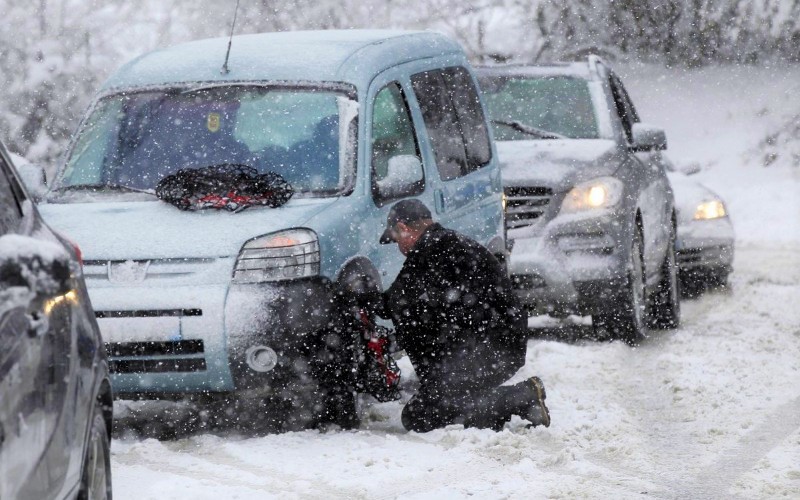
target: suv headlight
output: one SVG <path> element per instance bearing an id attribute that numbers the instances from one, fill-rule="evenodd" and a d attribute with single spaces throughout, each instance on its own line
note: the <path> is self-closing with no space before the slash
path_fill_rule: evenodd
<path id="1" fill-rule="evenodd" d="M 248 241 L 243 247 L 237 259 L 233 276 L 233 283 L 256 283 L 300 278 L 318 275 L 320 268 L 320 255 L 318 239 L 313 231 L 306 229 L 293 229 L 262 236 Z"/>
<path id="2" fill-rule="evenodd" d="M 601 177 L 587 182 L 582 183 L 574 187 L 567 195 L 562 204 L 561 213 L 574 213 L 593 209 L 608 208 L 617 205 L 622 198 L 623 190 L 623 183 L 614 177 Z"/>
<path id="3" fill-rule="evenodd" d="M 720 218 L 726 216 L 726 210 L 722 201 L 718 200 L 712 200 L 701 203 L 697 207 L 693 218 L 696 220 L 704 220 Z"/>

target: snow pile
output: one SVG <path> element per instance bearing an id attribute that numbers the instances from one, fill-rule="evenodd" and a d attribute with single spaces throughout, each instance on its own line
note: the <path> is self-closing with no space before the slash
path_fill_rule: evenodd
<path id="1" fill-rule="evenodd" d="M 800 114 L 790 119 L 775 132 L 768 135 L 757 147 L 755 153 L 759 155 L 764 167 L 773 165 L 788 166 L 796 168 L 800 168 Z"/>

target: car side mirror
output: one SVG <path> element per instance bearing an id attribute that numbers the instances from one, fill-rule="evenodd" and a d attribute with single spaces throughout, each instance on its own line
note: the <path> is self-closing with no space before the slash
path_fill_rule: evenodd
<path id="1" fill-rule="evenodd" d="M 25 164 L 18 167 L 17 170 L 22 181 L 30 195 L 32 196 L 35 202 L 37 202 L 43 199 L 48 189 L 45 171 L 42 167 L 31 164 Z"/>
<path id="2" fill-rule="evenodd" d="M 73 281 L 70 257 L 66 250 L 57 243 L 35 239 L 25 236 L 11 234 L 0 237 L 0 292 L 5 291 L 13 287 L 21 287 L 26 288 L 38 295 L 58 295 L 66 293 L 71 290 Z"/>
<path id="3" fill-rule="evenodd" d="M 419 158 L 413 155 L 399 155 L 393 157 L 388 160 L 387 171 L 387 175 L 376 183 L 379 196 L 383 200 L 411 195 L 418 191 L 419 187 L 424 180 L 424 173 L 422 164 Z"/>
<path id="4" fill-rule="evenodd" d="M 684 163 L 677 167 L 677 170 L 687 176 L 692 175 L 699 173 L 702 169 L 701 164 L 695 160 L 691 162 Z"/>
<path id="5" fill-rule="evenodd" d="M 632 143 L 631 150 L 635 152 L 642 152 L 661 151 L 667 149 L 667 142 L 666 135 L 663 129 L 643 123 L 634 123 L 632 129 L 632 135 L 633 139 Z"/>

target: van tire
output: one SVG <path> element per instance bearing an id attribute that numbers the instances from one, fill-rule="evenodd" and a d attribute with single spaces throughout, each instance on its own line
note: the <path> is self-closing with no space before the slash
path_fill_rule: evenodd
<path id="1" fill-rule="evenodd" d="M 356 381 L 354 377 L 357 366 L 360 343 L 361 329 L 356 317 L 356 307 L 351 294 L 343 291 L 336 296 L 331 319 L 327 328 L 320 332 L 318 337 L 313 341 L 314 345 L 310 356 L 312 376 L 317 386 L 316 394 L 317 398 L 313 413 L 312 428 L 334 424 L 344 429 L 358 428 L 360 422 L 357 411 L 357 395 L 355 391 Z"/>

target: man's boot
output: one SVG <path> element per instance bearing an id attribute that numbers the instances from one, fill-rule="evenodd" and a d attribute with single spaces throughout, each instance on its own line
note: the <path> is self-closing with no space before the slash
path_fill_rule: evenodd
<path id="1" fill-rule="evenodd" d="M 550 422 L 550 418 L 549 411 L 545 403 L 546 395 L 544 385 L 539 377 L 534 376 L 509 388 L 509 396 L 513 402 L 509 406 L 511 409 L 511 413 L 531 422 L 531 426 L 537 426 L 542 425 L 549 428 Z"/>

